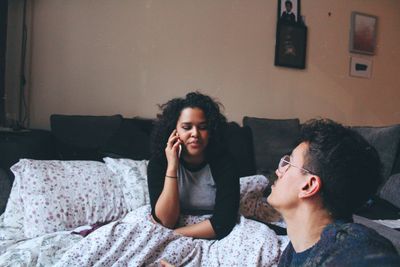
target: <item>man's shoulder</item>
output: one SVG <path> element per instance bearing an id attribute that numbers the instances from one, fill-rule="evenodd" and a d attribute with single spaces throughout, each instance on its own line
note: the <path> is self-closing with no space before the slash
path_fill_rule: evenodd
<path id="1" fill-rule="evenodd" d="M 382 247 L 386 247 L 395 250 L 393 246 L 390 241 L 385 238 L 377 233 L 376 231 L 361 224 L 350 222 L 346 223 L 335 223 L 328 225 L 325 229 L 322 234 L 321 240 L 326 239 L 339 245 L 342 244 L 351 243 L 358 244 L 362 247 L 373 247 L 377 246 Z"/>
<path id="2" fill-rule="evenodd" d="M 362 263 L 369 267 L 368 262 L 376 261 L 381 263 L 385 266 L 393 266 L 384 264 L 385 261 L 394 259 L 399 260 L 398 255 L 396 250 L 390 241 L 380 235 L 374 230 L 360 224 L 354 223 L 334 223 L 327 226 L 322 234 L 321 239 L 318 245 L 325 255 L 327 262 L 333 262 L 347 264 L 351 262 L 357 265 Z"/>

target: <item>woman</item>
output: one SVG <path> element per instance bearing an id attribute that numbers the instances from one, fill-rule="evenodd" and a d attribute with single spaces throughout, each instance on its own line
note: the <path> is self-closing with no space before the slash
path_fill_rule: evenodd
<path id="1" fill-rule="evenodd" d="M 277 262 L 280 252 L 280 243 L 274 232 L 265 225 L 241 216 L 237 225 L 239 198 L 239 179 L 232 160 L 224 147 L 223 134 L 227 125 L 225 117 L 221 114 L 219 105 L 208 96 L 198 93 L 188 93 L 186 97 L 173 99 L 161 106 L 162 111 L 159 116 L 152 135 L 152 155 L 148 167 L 148 183 L 151 205 L 145 205 L 129 212 L 125 217 L 99 228 L 70 249 L 63 255 L 57 266 L 159 266 L 162 258 L 176 266 L 220 266 L 222 262 L 224 266 L 270 266 Z M 217 238 L 222 240 L 208 240 Z"/>
<path id="2" fill-rule="evenodd" d="M 239 179 L 232 160 L 223 145 L 222 134 L 227 124 L 226 119 L 220 112 L 219 104 L 210 97 L 197 92 L 188 93 L 185 98 L 175 98 L 160 106 L 162 112 L 159 116 L 152 135 L 152 156 L 148 168 L 148 182 L 153 219 L 167 228 L 175 228 L 175 232 L 181 235 L 197 238 L 212 239 L 220 239 L 228 235 L 236 223 L 239 204 Z M 182 227 L 177 227 L 180 214 L 189 214 L 196 215 L 211 214 L 210 219 L 194 224 Z"/>

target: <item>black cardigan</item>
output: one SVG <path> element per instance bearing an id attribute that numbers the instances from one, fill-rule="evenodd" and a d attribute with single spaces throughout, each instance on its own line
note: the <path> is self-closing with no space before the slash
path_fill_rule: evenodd
<path id="1" fill-rule="evenodd" d="M 238 173 L 235 168 L 234 161 L 230 156 L 225 154 L 219 157 L 214 157 L 209 161 L 211 172 L 216 184 L 216 196 L 214 210 L 210 222 L 216 234 L 217 239 L 221 239 L 228 235 L 236 223 L 238 213 L 240 197 L 240 186 Z M 167 161 L 164 155 L 163 157 L 155 158 L 151 159 L 148 166 L 148 185 L 152 210 L 152 216 L 158 221 L 159 221 L 155 214 L 155 206 L 164 186 L 164 183 L 167 166 Z"/>

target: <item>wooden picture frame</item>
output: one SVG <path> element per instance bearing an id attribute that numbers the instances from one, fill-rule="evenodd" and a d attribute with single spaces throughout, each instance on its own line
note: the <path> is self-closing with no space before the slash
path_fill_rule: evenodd
<path id="1" fill-rule="evenodd" d="M 276 41 L 275 52 L 275 66 L 281 66 L 301 69 L 305 69 L 306 50 L 307 36 L 307 26 L 300 24 L 292 24 L 280 23 L 277 27 Z"/>
<path id="2" fill-rule="evenodd" d="M 278 22 L 281 23 L 287 23 L 291 24 L 301 22 L 300 11 L 300 0 L 278 0 Z"/>
<path id="3" fill-rule="evenodd" d="M 357 12 L 352 12 L 351 17 L 350 40 L 350 52 L 363 54 L 374 55 L 376 52 L 376 44 L 377 26 L 378 18 L 375 16 L 361 13 Z"/>

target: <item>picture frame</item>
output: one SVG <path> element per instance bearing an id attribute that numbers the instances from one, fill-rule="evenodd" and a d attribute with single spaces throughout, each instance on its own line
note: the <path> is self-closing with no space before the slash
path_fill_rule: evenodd
<path id="1" fill-rule="evenodd" d="M 375 16 L 357 12 L 352 12 L 351 15 L 350 41 L 350 52 L 363 54 L 374 55 L 376 52 L 376 42 L 377 28 L 378 18 Z"/>
<path id="2" fill-rule="evenodd" d="M 301 21 L 300 12 L 300 0 L 278 0 L 278 22 L 281 23 L 286 23 L 290 24 L 297 23 Z"/>
<path id="3" fill-rule="evenodd" d="M 290 24 L 282 23 L 277 26 L 276 40 L 275 53 L 275 66 L 281 66 L 301 69 L 305 69 L 307 36 L 307 28 L 305 25 L 297 24 Z"/>
<path id="4" fill-rule="evenodd" d="M 370 79 L 372 74 L 372 60 L 368 58 L 354 57 L 353 55 L 350 59 L 350 76 Z"/>

